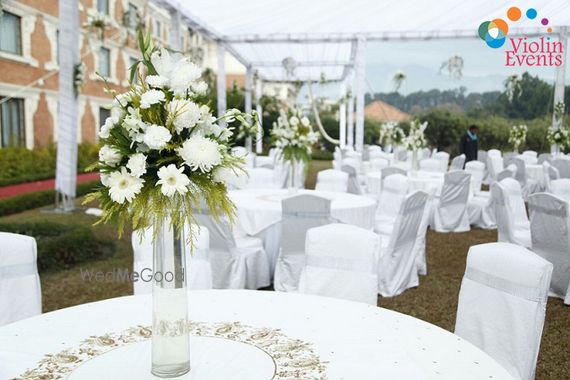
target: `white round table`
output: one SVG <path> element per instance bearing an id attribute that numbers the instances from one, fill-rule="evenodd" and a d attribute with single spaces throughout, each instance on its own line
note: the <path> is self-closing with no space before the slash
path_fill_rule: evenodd
<path id="1" fill-rule="evenodd" d="M 429 193 L 434 190 L 434 194 L 439 196 L 443 187 L 445 173 L 433 172 L 419 170 L 419 171 L 407 173 L 408 179 L 408 194 L 414 191 L 421 190 Z M 381 191 L 381 172 L 375 172 L 367 174 L 368 186 L 368 191 L 373 194 L 379 195 Z"/>
<path id="2" fill-rule="evenodd" d="M 331 216 L 343 223 L 354 225 L 371 230 L 374 226 L 374 219 L 376 208 L 376 201 L 370 198 L 353 194 L 310 190 L 299 190 L 294 194 L 290 194 L 288 189 L 251 189 L 230 191 L 229 196 L 235 204 L 237 209 L 237 215 L 236 230 L 240 233 L 257 237 L 263 240 L 263 244 L 270 264 L 270 273 L 273 275 L 281 243 L 281 233 L 280 222 L 282 218 L 281 201 L 288 197 L 301 194 L 309 194 L 331 199 Z"/>
<path id="3" fill-rule="evenodd" d="M 189 293 L 191 322 L 191 373 L 181 378 L 194 380 L 319 379 L 450 379 L 513 379 L 500 365 L 473 345 L 438 327 L 405 315 L 368 305 L 321 297 L 275 292 L 219 290 L 215 291 L 193 291 Z M 130 379 L 154 379 L 150 374 L 150 351 L 151 297 L 145 295 L 117 298 L 65 309 L 24 320 L 0 328 L 0 379 L 7 379 L 22 376 L 28 369 L 28 379 L 34 374 L 49 373 L 71 379 L 113 378 Z M 223 374 L 229 367 L 232 375 Z"/>

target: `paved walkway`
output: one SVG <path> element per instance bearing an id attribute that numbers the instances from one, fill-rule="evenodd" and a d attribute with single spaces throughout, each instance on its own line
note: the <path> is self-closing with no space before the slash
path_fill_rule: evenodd
<path id="1" fill-rule="evenodd" d="M 35 192 L 54 189 L 55 187 L 55 179 L 48 179 L 50 180 L 45 180 L 13 185 L 8 186 L 0 187 L 0 199 L 7 198 L 19 195 Z M 77 177 L 77 184 L 88 182 L 99 179 L 99 173 L 86 173 L 84 174 L 79 174 Z"/>

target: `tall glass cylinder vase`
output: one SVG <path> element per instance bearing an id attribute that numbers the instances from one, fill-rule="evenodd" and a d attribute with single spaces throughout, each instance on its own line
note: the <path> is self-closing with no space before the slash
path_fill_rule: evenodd
<path id="1" fill-rule="evenodd" d="M 298 161 L 294 159 L 293 159 L 289 161 L 289 173 L 288 190 L 289 194 L 294 194 L 297 192 L 298 188 L 298 178 L 299 174 L 298 172 L 299 168 Z"/>
<path id="2" fill-rule="evenodd" d="M 186 280 L 186 238 L 184 230 L 171 226 L 169 221 L 165 221 L 160 228 L 154 242 L 153 253 L 154 274 L 153 279 L 152 366 L 152 375 L 168 378 L 180 376 L 190 371 L 190 357 L 188 321 L 188 304 Z"/>
<path id="3" fill-rule="evenodd" d="M 411 170 L 412 174 L 416 175 L 418 170 L 419 170 L 419 163 L 418 150 L 416 149 L 415 148 L 412 152 Z"/>

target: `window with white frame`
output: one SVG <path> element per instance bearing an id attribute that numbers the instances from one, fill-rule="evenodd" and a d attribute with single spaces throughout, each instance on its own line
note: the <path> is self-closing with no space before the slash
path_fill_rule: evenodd
<path id="1" fill-rule="evenodd" d="M 154 36 L 157 38 L 161 38 L 161 22 L 159 20 L 155 20 L 154 31 Z"/>
<path id="2" fill-rule="evenodd" d="M 21 30 L 21 17 L 6 11 L 0 11 L 0 50 L 6 52 L 19 55 L 22 55 Z"/>
<path id="3" fill-rule="evenodd" d="M 109 15 L 109 0 L 96 0 L 97 4 L 97 11 L 102 14 Z"/>
<path id="4" fill-rule="evenodd" d="M 101 47 L 99 52 L 99 56 L 98 69 L 99 74 L 105 77 L 109 77 L 111 74 L 111 60 L 110 56 L 111 54 L 109 49 L 104 47 Z"/>
<path id="5" fill-rule="evenodd" d="M 139 17 L 138 12 L 138 8 L 135 4 L 129 3 L 128 10 L 128 24 L 129 28 L 136 29 L 138 25 Z"/>
<path id="6" fill-rule="evenodd" d="M 99 110 L 99 121 L 100 127 L 104 124 L 108 117 L 109 118 L 111 115 L 111 113 L 109 109 L 105 107 L 100 107 Z"/>
<path id="7" fill-rule="evenodd" d="M 17 98 L 11 98 L 6 101 L 2 101 L 6 98 L 0 97 L 0 102 L 3 102 L 0 106 L 0 147 L 25 147 L 25 134 L 24 111 L 24 100 Z"/>

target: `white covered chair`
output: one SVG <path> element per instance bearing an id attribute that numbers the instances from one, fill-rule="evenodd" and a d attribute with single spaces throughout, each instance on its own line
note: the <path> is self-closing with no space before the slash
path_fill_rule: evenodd
<path id="1" fill-rule="evenodd" d="M 305 253 L 305 246 L 306 234 L 309 229 L 332 223 L 330 204 L 331 200 L 313 195 L 305 194 L 301 194 L 282 200 L 281 243 L 281 249 L 277 260 L 274 278 L 274 287 L 276 291 L 280 291 L 293 292 L 298 290 L 300 275 L 305 263 L 306 258 Z"/>
<path id="2" fill-rule="evenodd" d="M 570 215 L 569 211 L 570 205 L 567 201 L 553 195 L 544 193 L 538 193 L 529 197 L 529 203 L 532 243 L 532 250 L 537 254 L 552 263 L 554 267 L 550 289 L 551 295 L 558 297 L 563 299 L 565 304 L 570 305 Z"/>
<path id="3" fill-rule="evenodd" d="M 300 293 L 320 295 L 377 305 L 378 283 L 378 255 L 380 248 L 380 239 L 378 235 L 368 230 L 356 226 L 344 224 L 329 224 L 307 230 L 305 247 L 306 261 L 300 277 L 299 288 Z"/>
<path id="4" fill-rule="evenodd" d="M 502 157 L 502 152 L 500 150 L 496 149 L 490 149 L 489 151 L 488 149 L 487 155 L 493 157 Z"/>
<path id="5" fill-rule="evenodd" d="M 441 167 L 442 169 L 442 165 L 441 161 L 434 158 L 430 158 L 428 159 L 420 160 L 419 162 L 419 166 L 420 170 L 432 172 L 442 172 Z"/>
<path id="6" fill-rule="evenodd" d="M 549 153 L 543 153 L 539 155 L 538 156 L 537 164 L 542 164 L 545 162 L 551 163 L 552 159 L 552 155 Z"/>
<path id="7" fill-rule="evenodd" d="M 570 159 L 566 158 L 557 158 L 552 161 L 551 165 L 555 167 L 558 171 L 559 172 L 560 178 L 570 178 Z"/>
<path id="8" fill-rule="evenodd" d="M 443 172 L 447 172 L 449 163 L 450 157 L 449 153 L 443 151 L 439 151 L 433 155 L 433 158 L 439 161 L 440 163 L 440 171 Z"/>
<path id="9" fill-rule="evenodd" d="M 212 269 L 213 288 L 218 289 L 249 289 L 254 290 L 270 285 L 270 274 L 268 258 L 263 247 L 262 240 L 254 237 L 236 237 L 228 220 L 222 217 L 219 221 L 214 220 L 206 206 L 199 210 L 194 210 L 194 216 L 198 225 L 206 227 L 210 235 L 210 248 L 209 257 Z"/>
<path id="10" fill-rule="evenodd" d="M 489 177 L 489 183 L 492 183 L 498 180 L 497 177 L 500 172 L 503 171 L 503 160 L 501 156 L 499 151 L 495 150 L 489 150 L 487 158 L 487 169 Z"/>
<path id="11" fill-rule="evenodd" d="M 375 217 L 375 226 L 374 230 L 378 233 L 389 235 L 391 233 L 402 203 L 406 195 L 408 187 L 408 178 L 401 174 L 394 174 L 386 177 L 383 182 L 382 189 Z"/>
<path id="12" fill-rule="evenodd" d="M 461 155 L 454 157 L 452 161 L 449 169 L 450 171 L 457 170 L 463 170 L 463 168 L 465 164 L 466 157 L 465 154 L 461 154 Z"/>
<path id="13" fill-rule="evenodd" d="M 209 259 L 209 244 L 210 242 L 209 233 L 206 227 L 199 227 L 196 225 L 192 225 L 192 233 L 194 237 L 193 248 L 185 243 L 185 256 L 187 272 L 187 285 L 189 289 L 212 289 L 212 268 Z M 133 231 L 131 241 L 134 255 L 133 262 L 133 272 L 138 273 L 138 280 L 133 283 L 134 295 L 145 294 L 150 294 L 152 291 L 152 277 L 154 265 L 153 256 L 152 229 L 149 228 L 143 231 L 141 236 L 138 231 Z M 188 238 L 190 231 L 190 227 L 186 225 L 186 230 L 184 238 Z"/>
<path id="14" fill-rule="evenodd" d="M 364 193 L 360 185 L 358 173 L 354 167 L 350 165 L 342 164 L 341 170 L 348 175 L 348 185 L 347 189 L 349 193 L 360 195 Z"/>
<path id="15" fill-rule="evenodd" d="M 37 251 L 36 240 L 32 237 L 10 233 L 0 232 L 0 326 L 37 315 L 42 314 L 42 300 L 40 280 L 37 268 Z"/>
<path id="16" fill-rule="evenodd" d="M 370 170 L 373 172 L 381 171 L 381 170 L 390 166 L 390 162 L 389 159 L 381 157 L 377 157 L 370 160 Z"/>
<path id="17" fill-rule="evenodd" d="M 480 196 L 487 197 L 490 195 L 488 192 L 483 192 L 481 189 L 485 174 L 485 164 L 479 161 L 470 161 L 465 164 L 465 171 L 471 175 L 471 194 L 476 196 Z"/>
<path id="18" fill-rule="evenodd" d="M 248 170 L 249 177 L 247 182 L 246 189 L 265 189 L 269 188 L 272 189 L 281 188 L 276 179 L 275 175 L 274 170 L 267 168 L 258 168 L 253 168 Z"/>
<path id="19" fill-rule="evenodd" d="M 385 297 L 391 297 L 399 295 L 409 288 L 414 287 L 419 285 L 418 269 L 417 262 L 417 252 L 414 248 L 416 244 L 419 231 L 428 198 L 428 194 L 421 191 L 416 191 L 406 196 L 400 207 L 398 214 L 392 229 L 388 235 L 381 235 L 382 241 L 382 247 L 380 255 L 379 272 L 379 294 Z"/>
<path id="20" fill-rule="evenodd" d="M 492 200 L 495 210 L 495 214 L 498 231 L 498 241 L 521 245 L 527 248 L 531 248 L 530 225 L 526 210 L 519 183 L 511 177 L 491 185 L 491 194 Z"/>
<path id="21" fill-rule="evenodd" d="M 552 272 L 552 264 L 526 249 L 520 246 L 504 243 L 490 243 L 473 246 L 469 250 L 466 268 L 460 290 L 455 329 L 455 334 L 475 345 L 497 361 L 501 365 L 516 379 L 533 380 L 534 376 L 546 311 L 548 287 Z"/>
<path id="22" fill-rule="evenodd" d="M 523 197 L 525 199 L 530 195 L 537 191 L 539 187 L 538 183 L 536 180 L 528 178 L 526 171 L 526 163 L 521 157 L 517 157 L 511 160 L 512 164 L 516 166 L 515 178 L 521 186 Z"/>
<path id="23" fill-rule="evenodd" d="M 507 167 L 497 174 L 496 179 L 497 183 L 507 178 L 515 178 L 515 173 L 516 175 L 517 168 L 515 165 L 511 164 L 507 166 Z"/>
<path id="24" fill-rule="evenodd" d="M 470 174 L 463 171 L 453 171 L 445 174 L 443 187 L 440 198 L 434 204 L 434 211 L 431 223 L 432 229 L 438 232 L 465 232 L 470 230 L 469 218 L 467 211 L 467 202 L 469 197 L 470 187 Z"/>
<path id="25" fill-rule="evenodd" d="M 536 158 L 538 157 L 538 153 L 536 151 L 532 150 L 527 150 L 522 153 L 522 155 L 524 155 Z"/>
<path id="26" fill-rule="evenodd" d="M 435 197 L 436 188 L 432 188 L 428 194 L 428 199 L 427 197 L 425 208 L 419 228 L 414 248 L 416 259 L 417 266 L 418 270 L 418 274 L 423 275 L 427 275 L 427 260 L 426 243 L 427 231 L 430 223 L 431 213 Z"/>
<path id="27" fill-rule="evenodd" d="M 544 183 L 545 191 L 550 193 L 551 189 L 551 181 L 555 180 L 560 179 L 560 176 L 558 170 L 554 167 L 547 161 L 542 162 L 543 167 Z"/>
<path id="28" fill-rule="evenodd" d="M 317 182 L 314 190 L 326 191 L 341 192 L 347 192 L 349 176 L 348 173 L 338 170 L 331 169 L 327 169 L 317 173 Z"/>
<path id="29" fill-rule="evenodd" d="M 348 165 L 349 166 L 353 167 L 357 173 L 360 173 L 361 169 L 361 161 L 356 157 L 347 157 L 342 160 L 342 166 Z"/>
<path id="30" fill-rule="evenodd" d="M 518 158 L 522 159 L 526 165 L 534 165 L 538 163 L 538 159 L 536 155 L 534 155 L 534 156 L 526 152 L 521 155 L 518 156 Z"/>
<path id="31" fill-rule="evenodd" d="M 558 179 L 550 181 L 550 192 L 560 198 L 565 200 L 566 202 L 570 202 L 570 178 L 561 178 L 563 179 Z"/>

